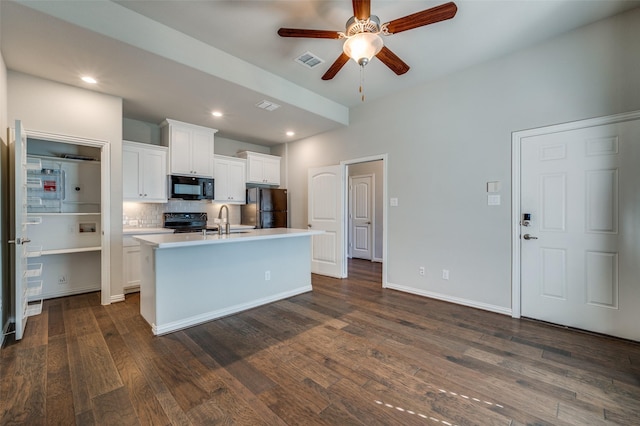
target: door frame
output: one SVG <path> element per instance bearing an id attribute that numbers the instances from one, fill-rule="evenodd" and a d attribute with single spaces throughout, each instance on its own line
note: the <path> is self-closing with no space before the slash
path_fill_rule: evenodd
<path id="1" fill-rule="evenodd" d="M 101 241 L 101 305 L 108 305 L 113 301 L 111 297 L 111 284 L 110 264 L 111 254 L 110 250 L 111 244 L 111 205 L 110 201 L 111 191 L 111 183 L 110 178 L 111 162 L 110 143 L 106 141 L 44 132 L 26 129 L 25 131 L 27 138 L 41 139 L 48 141 L 93 147 L 100 149 L 101 183 L 101 204 L 100 208 L 102 232 Z"/>
<path id="2" fill-rule="evenodd" d="M 371 184 L 369 187 L 369 192 L 368 197 L 370 205 L 371 225 L 371 229 L 369 233 L 369 246 L 371 250 L 371 257 L 369 260 L 374 261 L 375 257 L 375 228 L 376 222 L 375 209 L 376 205 L 375 194 L 375 173 L 366 173 L 368 174 L 348 176 L 348 184 L 347 188 L 349 189 L 348 199 L 350 202 L 348 208 L 348 215 L 352 215 L 353 211 L 352 183 L 353 178 L 365 178 L 367 177 L 371 179 Z M 348 226 L 347 239 L 353 243 L 353 219 L 348 216 Z M 353 258 L 353 244 L 350 245 L 347 257 Z"/>
<path id="3" fill-rule="evenodd" d="M 636 120 L 640 119 L 640 110 L 631 112 L 587 119 L 514 132 L 512 134 L 512 215 L 511 220 L 512 268 L 512 318 L 521 318 L 521 259 L 520 218 L 522 213 L 520 208 L 521 202 L 521 144 L 525 138 L 604 125 Z"/>
<path id="4" fill-rule="evenodd" d="M 382 232 L 382 287 L 386 289 L 388 281 L 387 277 L 388 275 L 387 267 L 388 249 L 387 245 L 388 239 L 388 205 L 387 201 L 388 195 L 388 184 L 387 180 L 388 174 L 388 153 L 346 160 L 340 162 L 341 169 L 343 177 L 348 177 L 348 166 L 354 164 L 376 161 L 382 160 L 382 174 L 383 190 L 382 201 L 383 205 Z M 343 216 L 344 222 L 343 226 L 348 230 L 348 215 L 349 211 L 348 200 L 348 189 L 349 179 L 343 179 L 344 189 L 342 192 L 344 209 Z M 342 241 L 344 252 L 344 267 L 343 276 L 348 277 L 347 257 L 348 253 L 348 236 L 344 232 Z"/>

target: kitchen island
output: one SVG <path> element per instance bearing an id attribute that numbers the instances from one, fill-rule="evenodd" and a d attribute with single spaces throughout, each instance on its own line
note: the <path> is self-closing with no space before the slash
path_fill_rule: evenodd
<path id="1" fill-rule="evenodd" d="M 159 335 L 168 333 L 312 290 L 311 281 L 311 236 L 323 232 L 286 228 L 258 229 L 226 235 L 193 233 L 152 235 L 139 235 L 134 238 L 141 243 L 141 266 L 140 305 L 141 315 L 151 326 L 153 334 Z"/>

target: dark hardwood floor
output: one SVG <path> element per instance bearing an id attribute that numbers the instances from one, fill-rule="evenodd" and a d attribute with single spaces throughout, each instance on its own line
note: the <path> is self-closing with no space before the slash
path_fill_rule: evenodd
<path id="1" fill-rule="evenodd" d="M 9 343 L 0 352 L 0 424 L 118 425 L 211 424 L 266 425 L 322 424 L 341 425 L 569 425 L 640 424 L 640 344 L 578 332 L 450 304 L 380 288 L 380 265 L 364 261 L 351 261 L 350 278 L 343 281 L 314 275 L 312 292 L 161 337 L 152 337 L 149 326 L 139 315 L 139 295 L 129 295 L 125 302 L 102 307 L 96 293 L 46 301 L 42 315 L 30 318 L 23 341 Z"/>

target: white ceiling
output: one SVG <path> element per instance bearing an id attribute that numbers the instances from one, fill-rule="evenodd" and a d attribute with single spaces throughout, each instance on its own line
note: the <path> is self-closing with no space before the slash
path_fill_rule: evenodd
<path id="1" fill-rule="evenodd" d="M 7 68 L 76 86 L 88 87 L 78 79 L 81 74 L 92 73 L 100 80 L 94 90 L 122 97 L 125 117 L 155 123 L 167 117 L 219 129 L 218 136 L 265 145 L 271 145 L 288 141 L 285 130 L 296 130 L 295 140 L 348 125 L 348 109 L 362 104 L 359 93 L 360 73 L 358 65 L 350 61 L 331 82 L 320 78 L 341 52 L 341 40 L 281 38 L 276 33 L 279 27 L 305 28 L 343 31 L 345 23 L 353 14 L 350 0 L 260 1 L 228 0 L 204 1 L 175 0 L 171 1 L 12 1 L 0 0 L 0 32 L 2 52 Z M 468 67 L 505 55 L 576 28 L 639 6 L 640 1 L 622 0 L 548 0 L 506 1 L 458 0 L 458 14 L 451 20 L 384 37 L 385 45 L 412 67 L 406 75 L 397 76 L 379 61 L 374 60 L 364 69 L 364 85 L 367 102 L 406 90 Z M 385 22 L 441 4 L 446 1 L 408 0 L 404 1 L 372 0 L 371 10 Z M 309 70 L 293 59 L 308 50 L 327 62 Z M 269 113 L 253 106 L 264 98 L 283 106 Z M 224 118 L 214 119 L 210 114 L 214 108 L 225 112 Z"/>

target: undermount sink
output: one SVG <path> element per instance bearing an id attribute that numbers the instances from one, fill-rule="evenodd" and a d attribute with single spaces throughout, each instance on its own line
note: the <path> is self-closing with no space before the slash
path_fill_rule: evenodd
<path id="1" fill-rule="evenodd" d="M 247 233 L 251 232 L 251 230 L 243 229 L 233 229 L 233 227 L 230 231 L 231 234 L 243 233 Z M 212 230 L 210 228 L 208 231 L 207 229 L 207 234 L 212 235 L 218 234 L 217 228 Z M 225 235 L 224 230 L 222 234 L 223 235 Z"/>

